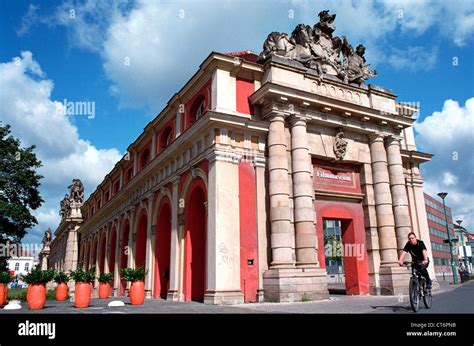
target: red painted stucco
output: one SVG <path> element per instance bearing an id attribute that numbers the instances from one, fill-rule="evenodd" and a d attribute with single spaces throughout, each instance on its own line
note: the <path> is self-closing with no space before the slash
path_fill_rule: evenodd
<path id="1" fill-rule="evenodd" d="M 171 227 L 171 204 L 167 196 L 161 203 L 158 214 L 156 233 L 155 260 L 155 287 L 154 294 L 156 298 L 159 297 L 166 299 L 167 293 L 169 288 L 170 262 Z"/>
<path id="2" fill-rule="evenodd" d="M 256 196 L 256 185 L 255 170 L 250 162 L 241 162 L 239 165 L 239 194 L 240 228 L 240 261 L 241 289 L 244 295 L 245 302 L 257 302 L 258 278 L 258 272 L 257 233 Z"/>
<path id="3" fill-rule="evenodd" d="M 130 226 L 128 222 L 124 225 L 124 227 L 122 233 L 122 244 L 120 252 L 120 269 L 126 268 L 127 267 L 128 259 L 128 252 L 129 254 L 128 246 L 130 234 Z M 124 295 L 127 283 L 126 281 L 121 279 L 120 288 L 120 295 Z"/>
<path id="4" fill-rule="evenodd" d="M 207 200 L 205 187 L 202 179 L 195 179 L 192 184 L 186 202 L 185 232 L 184 277 L 184 296 L 186 301 L 192 300 L 197 301 L 204 301 L 206 271 L 206 233 L 207 223 L 204 202 Z"/>
<path id="5" fill-rule="evenodd" d="M 334 201 L 316 200 L 315 205 L 317 220 L 318 254 L 318 260 L 322 268 L 325 268 L 325 261 L 323 229 L 323 221 L 326 219 L 337 220 L 341 220 L 342 226 L 342 244 L 356 244 L 362 247 L 362 252 L 363 256 L 359 257 L 355 256 L 347 256 L 344 253 L 344 262 L 346 294 L 369 294 L 368 264 L 365 237 L 364 219 L 362 205 L 357 203 Z"/>
<path id="6" fill-rule="evenodd" d="M 253 114 L 253 107 L 250 102 L 248 98 L 253 93 L 255 88 L 253 80 L 249 80 L 237 77 L 236 80 L 236 110 L 241 113 L 248 114 Z"/>
<path id="7" fill-rule="evenodd" d="M 136 239 L 135 258 L 135 267 L 137 268 L 141 266 L 144 266 L 145 262 L 146 254 L 146 250 L 147 228 L 147 216 L 144 212 L 140 217 L 137 227 Z"/>
<path id="8" fill-rule="evenodd" d="M 115 229 L 116 228 L 113 228 L 109 236 L 109 242 L 110 248 L 109 257 L 108 262 L 109 260 L 109 272 L 114 273 L 114 269 L 116 256 L 115 249 L 116 249 L 117 233 Z"/>

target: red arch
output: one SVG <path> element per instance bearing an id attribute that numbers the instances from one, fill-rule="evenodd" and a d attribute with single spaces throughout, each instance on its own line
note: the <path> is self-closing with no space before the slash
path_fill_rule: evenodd
<path id="1" fill-rule="evenodd" d="M 165 197 L 161 203 L 158 215 L 157 222 L 156 242 L 155 251 L 155 298 L 159 297 L 166 299 L 169 287 L 170 267 L 170 254 L 171 232 L 171 204 L 168 197 Z"/>
<path id="2" fill-rule="evenodd" d="M 98 239 L 96 236 L 93 243 L 93 251 L 91 267 L 96 265 L 98 254 Z"/>
<path id="3" fill-rule="evenodd" d="M 85 265 L 85 269 L 88 269 L 89 267 L 89 263 L 91 247 L 91 241 L 89 240 L 87 244 L 87 247 L 85 253 L 85 257 L 84 261 Z"/>
<path id="4" fill-rule="evenodd" d="M 147 224 L 148 219 L 146 213 L 144 213 L 140 216 L 137 228 L 135 259 L 135 267 L 137 268 L 145 265 L 146 252 Z"/>
<path id="5" fill-rule="evenodd" d="M 368 258 L 365 237 L 364 215 L 361 203 L 342 202 L 330 201 L 316 201 L 315 206 L 317 221 L 318 253 L 318 259 L 321 267 L 325 269 L 325 262 L 323 230 L 323 223 L 325 219 L 335 219 L 341 221 L 342 231 L 342 244 L 354 244 L 362 248 L 363 253 L 363 257 L 349 256 L 344 255 L 343 259 L 344 263 L 346 291 L 346 294 L 365 294 L 369 293 L 368 263 Z"/>
<path id="6" fill-rule="evenodd" d="M 115 228 L 111 231 L 109 238 L 109 243 L 110 249 L 108 261 L 109 261 L 109 272 L 114 273 L 115 263 L 115 258 L 117 235 Z"/>
<path id="7" fill-rule="evenodd" d="M 129 251 L 128 247 L 130 232 L 130 225 L 127 220 L 127 222 L 124 226 L 122 233 L 122 242 L 120 254 L 120 269 L 126 268 L 127 267 L 128 259 L 128 255 Z M 124 295 L 127 283 L 125 280 L 121 280 L 120 285 L 120 295 Z"/>
<path id="8" fill-rule="evenodd" d="M 185 300 L 204 301 L 204 296 L 206 284 L 206 250 L 207 228 L 207 223 L 204 202 L 206 202 L 206 188 L 202 179 L 196 179 L 191 186 L 186 203 L 186 219 L 184 273 L 184 292 Z"/>
<path id="9" fill-rule="evenodd" d="M 106 243 L 106 236 L 105 232 L 104 232 L 101 238 L 100 246 L 101 252 L 101 253 L 99 261 L 99 271 L 100 273 L 104 273 L 105 267 L 105 261 Z"/>

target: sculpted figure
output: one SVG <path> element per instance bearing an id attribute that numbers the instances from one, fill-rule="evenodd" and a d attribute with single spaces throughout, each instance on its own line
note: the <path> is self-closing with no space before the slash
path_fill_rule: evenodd
<path id="1" fill-rule="evenodd" d="M 366 61 L 364 56 L 365 52 L 365 47 L 360 43 L 356 48 L 354 53 L 351 46 L 347 47 L 345 51 L 347 55 L 346 57 L 345 70 L 346 74 L 347 82 L 352 83 L 362 84 L 366 80 L 374 76 L 378 73 L 369 69 L 370 64 L 366 64 Z"/>

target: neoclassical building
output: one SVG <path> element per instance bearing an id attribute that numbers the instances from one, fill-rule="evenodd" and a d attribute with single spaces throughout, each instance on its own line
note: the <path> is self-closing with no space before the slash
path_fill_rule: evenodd
<path id="1" fill-rule="evenodd" d="M 323 11 L 315 27 L 299 25 L 291 35 L 273 32 L 269 35 L 259 56 L 250 52 L 224 54 L 213 52 L 206 58 L 192 77 L 169 101 L 167 105 L 144 129 L 141 135 L 129 146 L 126 154 L 80 206 L 80 219 L 69 220 L 66 214 L 56 233 L 63 240 L 51 244 L 50 266 L 66 269 L 58 253 L 69 253 L 87 267 L 95 264 L 98 272 L 115 273 L 114 295 L 126 295 L 127 285 L 119 276 L 120 268 L 143 266 L 148 270 L 145 282 L 147 297 L 183 301 L 193 300 L 211 304 L 224 304 L 261 301 L 296 301 L 327 298 L 337 271 L 346 294 L 396 295 L 408 291 L 409 269 L 397 265 L 398 255 L 406 242 L 408 232 L 414 231 L 431 252 L 420 167 L 431 155 L 417 151 L 412 126 L 416 107 L 397 102 L 393 91 L 363 82 L 376 74 L 365 63 L 363 47 L 352 48 L 346 39 L 332 36 L 334 17 Z M 333 53 L 322 57 L 322 51 Z"/>

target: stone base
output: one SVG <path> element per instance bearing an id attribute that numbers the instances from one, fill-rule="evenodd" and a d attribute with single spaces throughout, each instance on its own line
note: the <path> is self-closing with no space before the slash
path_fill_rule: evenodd
<path id="1" fill-rule="evenodd" d="M 409 268 L 396 266 L 381 266 L 379 271 L 380 279 L 380 295 L 391 295 L 408 294 L 409 286 L 409 282 L 411 274 Z"/>
<path id="2" fill-rule="evenodd" d="M 119 292 L 118 288 L 113 288 L 112 293 L 112 297 L 118 297 L 119 293 Z"/>
<path id="3" fill-rule="evenodd" d="M 178 291 L 174 290 L 169 290 L 167 294 L 167 296 L 166 300 L 173 301 L 180 301 L 180 297 Z"/>
<path id="4" fill-rule="evenodd" d="M 233 290 L 225 291 L 221 290 L 213 291 L 207 290 L 204 299 L 204 304 L 227 305 L 244 303 L 244 296 L 240 290 Z"/>
<path id="5" fill-rule="evenodd" d="M 152 296 L 152 291 L 150 290 L 145 290 L 145 299 L 150 299 L 154 298 Z"/>
<path id="6" fill-rule="evenodd" d="M 265 301 L 264 296 L 264 290 L 262 289 L 258 289 L 257 292 L 257 302 L 261 303 Z"/>
<path id="7" fill-rule="evenodd" d="M 292 268 L 290 269 L 270 269 L 263 273 L 263 284 L 265 301 L 270 302 L 295 302 L 309 300 L 329 299 L 329 294 L 327 284 L 327 275 L 325 270 L 321 268 Z"/>

